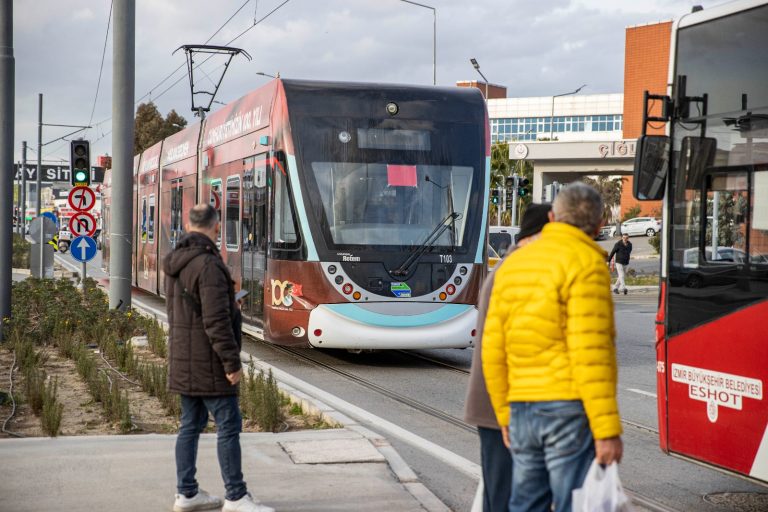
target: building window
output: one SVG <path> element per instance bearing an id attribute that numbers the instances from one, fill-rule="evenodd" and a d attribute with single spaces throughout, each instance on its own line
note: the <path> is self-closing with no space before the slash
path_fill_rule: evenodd
<path id="1" fill-rule="evenodd" d="M 534 141 L 544 137 L 548 138 L 551 130 L 553 134 L 575 132 L 613 132 L 622 130 L 622 114 L 612 115 L 574 116 L 556 116 L 551 119 L 547 117 L 517 118 L 496 118 L 490 120 L 491 128 L 491 143 L 518 141 Z"/>

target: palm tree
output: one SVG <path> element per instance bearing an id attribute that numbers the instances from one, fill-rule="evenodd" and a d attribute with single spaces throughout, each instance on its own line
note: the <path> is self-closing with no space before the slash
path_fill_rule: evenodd
<path id="1" fill-rule="evenodd" d="M 600 193 L 604 203 L 603 219 L 607 222 L 612 222 L 612 207 L 620 203 L 623 183 L 627 178 L 599 175 L 594 178 L 588 177 L 583 177 L 582 181 L 595 188 Z"/>
<path id="2" fill-rule="evenodd" d="M 505 142 L 492 144 L 491 151 L 491 188 L 504 187 L 506 178 L 510 173 L 509 144 Z"/>

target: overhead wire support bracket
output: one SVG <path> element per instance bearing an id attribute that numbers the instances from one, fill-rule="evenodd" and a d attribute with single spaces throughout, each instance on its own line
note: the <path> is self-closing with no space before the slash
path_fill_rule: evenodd
<path id="1" fill-rule="evenodd" d="M 180 49 L 185 50 L 190 85 L 191 97 L 191 108 L 194 113 L 202 118 L 204 117 L 204 113 L 209 111 L 228 68 L 234 56 L 241 54 L 246 57 L 249 61 L 253 58 L 243 49 L 225 46 L 207 45 L 182 45 L 173 52 L 174 55 Z M 195 54 L 206 54 L 210 55 L 206 61 L 216 55 L 220 55 L 225 57 L 224 68 L 217 82 L 213 82 L 208 75 L 201 70 L 214 84 L 214 91 L 202 90 L 196 83 L 194 77 L 194 71 L 200 66 L 195 64 Z"/>

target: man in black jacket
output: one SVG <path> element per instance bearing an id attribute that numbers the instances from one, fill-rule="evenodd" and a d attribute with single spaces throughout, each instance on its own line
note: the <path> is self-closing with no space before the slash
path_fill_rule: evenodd
<path id="1" fill-rule="evenodd" d="M 177 492 L 173 510 L 179 512 L 214 509 L 222 506 L 222 500 L 200 489 L 196 480 L 196 455 L 200 434 L 207 425 L 210 411 L 217 427 L 217 455 L 226 490 L 223 512 L 275 512 L 272 508 L 257 504 L 248 492 L 242 475 L 239 436 L 242 426 L 237 385 L 243 374 L 240 358 L 240 315 L 234 299 L 234 282 L 214 242 L 220 229 L 217 211 L 210 205 L 200 204 L 190 209 L 187 233 L 164 261 L 169 330 L 169 354 L 168 389 L 181 395 L 181 423 L 175 449 L 177 473 Z"/>
<path id="2" fill-rule="evenodd" d="M 628 293 L 625 282 L 625 277 L 626 267 L 629 263 L 630 257 L 632 250 L 632 245 L 627 234 L 623 234 L 621 240 L 616 243 L 608 257 L 611 267 L 611 272 L 615 268 L 617 272 L 617 279 L 613 287 L 614 293 L 619 294 L 621 288 L 625 295 Z"/>

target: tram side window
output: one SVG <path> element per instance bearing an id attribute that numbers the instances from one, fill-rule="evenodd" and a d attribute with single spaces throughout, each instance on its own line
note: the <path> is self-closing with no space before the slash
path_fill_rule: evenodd
<path id="1" fill-rule="evenodd" d="M 147 235 L 147 200 L 146 196 L 142 198 L 141 229 L 141 241 L 146 243 Z"/>
<path id="2" fill-rule="evenodd" d="M 220 181 L 215 181 L 217 182 L 212 183 L 211 188 L 210 203 L 217 211 L 219 221 L 221 222 L 221 213 L 222 191 L 222 186 Z M 218 231 L 216 241 L 218 247 L 221 243 L 221 230 Z"/>
<path id="3" fill-rule="evenodd" d="M 149 243 L 154 243 L 155 226 L 155 195 L 153 194 L 149 196 L 149 213 L 147 222 L 148 226 L 147 231 L 147 239 Z"/>
<path id="4" fill-rule="evenodd" d="M 294 248 L 298 240 L 296 223 L 290 193 L 288 178 L 285 172 L 285 166 L 276 165 L 273 171 L 274 202 L 273 207 L 273 247 L 280 249 L 287 249 Z"/>
<path id="5" fill-rule="evenodd" d="M 173 239 L 178 238 L 181 234 L 183 229 L 182 222 L 183 200 L 183 188 L 180 186 L 171 189 L 171 235 Z"/>
<path id="6" fill-rule="evenodd" d="M 227 248 L 233 249 L 237 249 L 239 240 L 240 220 L 240 207 L 241 203 L 240 196 L 240 181 L 239 177 L 232 177 L 227 179 L 226 208 L 225 214 L 226 216 L 226 226 L 225 230 L 226 244 Z"/>

